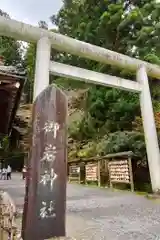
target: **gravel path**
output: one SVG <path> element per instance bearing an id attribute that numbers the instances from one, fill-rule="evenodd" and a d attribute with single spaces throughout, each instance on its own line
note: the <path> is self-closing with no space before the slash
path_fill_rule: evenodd
<path id="1" fill-rule="evenodd" d="M 128 240 L 132 239 L 141 240 L 160 240 L 160 203 L 152 200 L 148 200 L 142 196 L 138 196 L 129 192 L 111 191 L 107 189 L 99 189 L 95 187 L 90 187 L 73 184 L 69 184 L 67 191 L 67 217 L 66 221 L 67 229 L 67 236 L 74 237 L 78 240 Z M 19 175 L 14 175 L 12 181 L 0 181 L 0 187 L 8 191 L 15 201 L 17 205 L 22 207 L 24 194 L 24 182 L 21 180 Z"/>

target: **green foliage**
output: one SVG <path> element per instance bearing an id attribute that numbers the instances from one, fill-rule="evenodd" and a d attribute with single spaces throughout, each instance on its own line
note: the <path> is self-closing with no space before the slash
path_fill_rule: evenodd
<path id="1" fill-rule="evenodd" d="M 70 137 L 71 137 L 76 140 L 81 141 L 93 138 L 95 137 L 97 132 L 94 125 L 93 126 L 94 122 L 91 118 L 89 114 L 88 115 L 87 117 L 83 117 L 83 118 L 79 120 L 81 121 L 77 121 L 71 122 L 73 123 L 69 125 L 69 133 Z"/>
<path id="2" fill-rule="evenodd" d="M 135 94 L 120 91 L 120 90 L 115 89 L 111 89 L 99 87 L 94 87 L 96 88 L 92 88 L 89 92 L 87 102 L 88 100 L 88 106 L 87 110 L 90 114 L 93 119 L 94 119 L 96 127 L 98 128 L 102 128 L 102 132 L 107 131 L 111 132 L 114 131 L 131 130 L 132 128 L 132 122 L 135 118 L 135 114 L 139 114 L 139 109 L 138 96 Z"/>
<path id="3" fill-rule="evenodd" d="M 0 36 L 0 56 L 1 54 L 4 58 L 6 66 L 7 65 L 13 65 L 21 64 L 22 58 L 22 52 L 20 42 L 17 41 L 11 38 L 6 37 L 2 36 Z M 8 18 L 9 18 L 9 15 L 1 10 L 0 11 L 0 16 L 4 16 Z"/>
<path id="4" fill-rule="evenodd" d="M 3 153 L 4 151 L 4 153 L 8 151 L 9 147 L 9 137 L 8 136 L 4 136 L 1 141 L 1 149 Z"/>
<path id="5" fill-rule="evenodd" d="M 114 0 L 116 1 L 104 0 L 86 0 L 82 1 L 76 0 L 64 0 L 64 5 L 57 15 L 51 17 L 53 23 L 57 25 L 60 33 L 115 51 L 153 63 L 160 64 L 160 43 L 159 39 L 160 5 L 154 1 L 148 0 L 130 1 Z M 95 86 L 89 88 L 88 94 L 86 98 L 86 106 L 84 115 L 82 119 L 76 123 L 72 123 L 69 129 L 70 136 L 77 141 L 98 141 L 102 140 L 98 146 L 97 153 L 100 154 L 128 150 L 132 150 L 143 157 L 145 153 L 143 134 L 137 133 L 133 131 L 133 124 L 135 117 L 140 115 L 138 95 L 114 89 Z M 59 61 L 81 67 L 128 78 L 134 79 L 134 75 L 126 70 L 121 71 L 114 67 L 98 63 L 75 56 L 63 53 Z M 158 109 L 158 88 L 151 84 L 154 107 Z M 69 79 L 65 83 L 65 88 L 75 87 Z M 63 88 L 63 78 L 61 78 L 61 85 Z M 103 137 L 106 133 L 107 135 Z"/>
<path id="6" fill-rule="evenodd" d="M 97 155 L 97 143 L 92 141 L 93 142 L 88 142 L 87 144 L 83 145 L 82 149 L 80 149 L 77 153 L 77 157 L 80 158 L 86 158 L 93 157 Z"/>
<path id="7" fill-rule="evenodd" d="M 97 146 L 97 152 L 102 155 L 105 155 L 109 153 L 115 153 L 128 151 L 132 151 L 138 156 L 144 158 L 146 153 L 144 138 L 143 134 L 138 132 L 134 132 L 132 131 L 130 132 L 125 131 L 121 132 L 115 132 L 105 136 Z"/>
<path id="8" fill-rule="evenodd" d="M 8 136 L 3 136 L 2 138 L 1 136 L 0 143 L 0 153 L 1 159 L 6 158 L 7 155 L 10 149 L 10 140 Z"/>
<path id="9" fill-rule="evenodd" d="M 57 25 L 59 33 L 84 41 L 115 51 L 153 63 L 160 64 L 160 4 L 155 1 L 149 0 L 138 0 L 132 1 L 124 0 L 82 0 L 64 0 L 63 6 L 57 15 L 51 17 L 52 22 Z M 83 117 L 76 122 L 72 122 L 69 127 L 69 134 L 75 141 L 80 143 L 84 140 L 86 146 L 81 149 L 79 154 L 85 156 L 89 156 L 93 154 L 106 154 L 111 152 L 126 151 L 131 150 L 138 155 L 145 156 L 145 151 L 143 133 L 135 133 L 133 123 L 136 117 L 140 115 L 138 95 L 115 89 L 93 86 L 85 83 L 81 83 L 68 79 L 54 77 L 53 81 L 57 83 L 61 88 L 65 89 L 90 88 L 85 98 L 86 102 Z M 51 55 L 51 59 L 61 62 L 96 71 L 132 79 L 136 78 L 131 72 L 126 69 L 120 70 L 116 68 L 79 57 L 71 55 L 67 53 L 60 53 L 53 50 Z M 29 81 L 31 88 L 33 88 L 33 80 L 35 64 L 35 45 L 29 45 L 25 59 L 26 63 Z M 159 107 L 158 99 L 159 93 L 157 86 L 151 83 L 151 85 L 154 107 L 157 111 Z M 47 28 L 47 26 L 42 20 L 38 26 Z M 72 153 L 75 157 L 75 153 L 80 151 L 74 148 Z M 96 141 L 98 149 L 94 144 Z"/>
<path id="10" fill-rule="evenodd" d="M 24 57 L 24 62 L 27 74 L 27 78 L 28 80 L 25 86 L 25 89 L 24 90 L 27 95 L 28 101 L 28 102 L 32 102 L 33 96 L 33 91 L 34 75 L 35 67 L 36 51 L 36 45 L 32 43 L 30 45 L 29 43 L 26 50 L 25 59 Z"/>
<path id="11" fill-rule="evenodd" d="M 56 17 L 55 15 L 51 17 L 52 22 L 58 26 L 60 33 L 106 48 L 133 56 L 139 57 L 144 59 L 147 54 L 152 54 L 159 58 L 160 48 L 159 40 L 160 4 L 150 0 L 141 1 L 131 1 L 133 2 L 119 0 L 115 1 L 91 0 L 80 1 L 76 0 L 69 2 L 65 0 L 62 8 Z M 78 66 L 99 70 L 99 64 L 73 56 L 69 56 L 66 54 L 63 60 Z M 108 71 L 108 66 L 103 66 L 103 71 Z"/>
<path id="12" fill-rule="evenodd" d="M 110 153 L 116 153 L 120 152 L 131 151 L 138 157 L 144 160 L 146 159 L 146 154 L 145 143 L 143 133 L 138 132 L 134 131 L 118 131 L 113 133 L 109 133 L 98 139 L 90 140 L 87 141 L 82 144 L 80 141 L 76 142 L 77 148 L 71 148 L 69 152 L 69 158 L 75 159 L 76 158 L 86 158 L 98 156 L 104 156 Z"/>

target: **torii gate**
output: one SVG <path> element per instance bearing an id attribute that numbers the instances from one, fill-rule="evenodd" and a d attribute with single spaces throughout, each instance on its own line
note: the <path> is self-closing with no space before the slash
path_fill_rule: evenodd
<path id="1" fill-rule="evenodd" d="M 140 60 L 136 59 L 87 43 L 75 39 L 56 33 L 16 21 L 0 17 L 0 35 L 11 37 L 20 40 L 28 42 L 33 42 L 37 43 L 36 69 L 35 73 L 34 92 L 34 100 L 49 84 L 49 75 L 50 73 L 57 76 L 61 76 L 78 80 L 87 81 L 93 83 L 117 88 L 138 93 L 140 98 L 140 104 L 143 122 L 143 123 L 149 167 L 152 186 L 152 190 L 156 192 L 160 190 L 160 154 L 155 123 L 151 98 L 147 75 L 160 80 L 160 67 Z M 63 51 L 86 58 L 125 69 L 126 68 L 137 73 L 137 82 L 132 81 L 80 68 L 56 62 L 50 61 L 50 57 L 51 47 L 61 51 Z"/>

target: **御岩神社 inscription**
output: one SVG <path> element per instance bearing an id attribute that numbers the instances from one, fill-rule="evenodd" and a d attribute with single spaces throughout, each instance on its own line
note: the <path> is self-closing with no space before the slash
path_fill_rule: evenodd
<path id="1" fill-rule="evenodd" d="M 29 170 L 27 180 L 25 205 L 24 208 L 24 215 L 22 233 L 24 240 L 34 239 L 39 240 L 54 237 L 65 236 L 65 219 L 66 197 L 66 168 L 67 150 L 66 152 L 67 144 L 66 122 L 67 114 L 67 102 L 66 97 L 63 92 L 54 86 L 50 86 L 39 95 L 34 104 L 33 111 L 33 129 L 32 146 L 30 154 Z"/>

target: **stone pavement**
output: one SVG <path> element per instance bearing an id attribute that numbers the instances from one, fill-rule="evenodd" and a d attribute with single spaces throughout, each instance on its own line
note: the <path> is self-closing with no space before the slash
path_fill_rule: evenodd
<path id="1" fill-rule="evenodd" d="M 66 223 L 67 229 L 67 236 L 74 237 L 78 240 L 128 240 L 132 239 L 143 240 L 160 240 L 160 203 L 151 200 L 147 200 L 145 197 L 136 195 L 129 192 L 114 191 L 114 192 L 107 189 L 101 189 L 94 187 L 90 187 L 73 184 L 69 184 L 67 191 L 67 219 Z M 13 181 L 0 181 L 0 188 L 8 191 L 18 206 L 23 205 L 24 187 L 24 183 L 18 174 L 13 176 Z"/>

